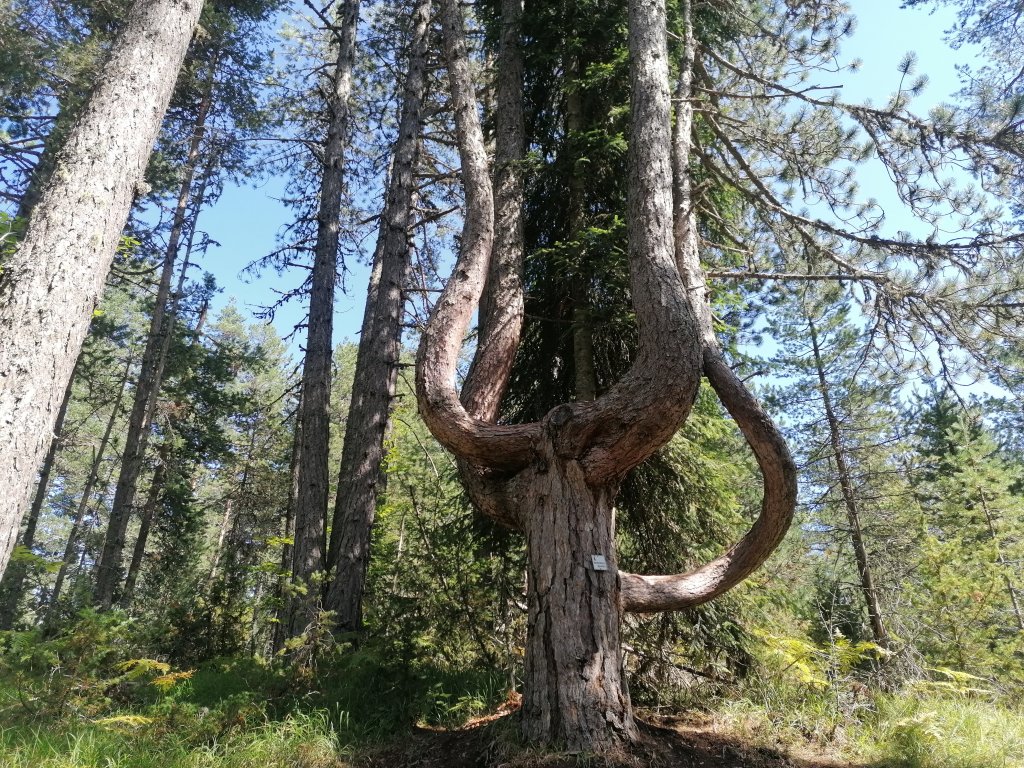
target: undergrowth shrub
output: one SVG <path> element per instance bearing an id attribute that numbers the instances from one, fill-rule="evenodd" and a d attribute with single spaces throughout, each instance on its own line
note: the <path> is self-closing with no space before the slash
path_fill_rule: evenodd
<path id="1" fill-rule="evenodd" d="M 29 716 L 61 718 L 71 713 L 93 716 L 103 711 L 113 703 L 119 692 L 136 681 L 146 672 L 155 672 L 154 678 L 165 673 L 154 667 L 122 665 L 136 657 L 137 648 L 132 638 L 132 623 L 120 612 L 99 613 L 85 610 L 66 633 L 49 638 L 40 630 L 4 633 L 0 645 L 0 672 L 16 696 L 16 702 L 0 702 L 0 708 L 10 710 L 15 703 Z"/>

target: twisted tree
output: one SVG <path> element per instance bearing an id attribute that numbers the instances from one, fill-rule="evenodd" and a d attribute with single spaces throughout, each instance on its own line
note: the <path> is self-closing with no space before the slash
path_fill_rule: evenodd
<path id="1" fill-rule="evenodd" d="M 795 466 L 778 431 L 726 363 L 714 335 L 698 253 L 689 175 L 690 103 L 682 97 L 672 141 L 665 0 L 629 0 L 632 131 L 629 144 L 628 254 L 631 298 L 637 322 L 637 348 L 632 367 L 620 381 L 595 399 L 558 405 L 537 423 L 498 424 L 499 405 L 510 373 L 522 322 L 522 96 L 518 34 L 521 0 L 503 0 L 501 44 L 498 59 L 494 192 L 467 58 L 461 13 L 456 0 L 444 1 L 442 24 L 466 199 L 459 257 L 421 338 L 415 379 L 420 412 L 435 437 L 458 458 L 464 483 L 477 506 L 488 515 L 525 533 L 528 545 L 528 627 L 522 729 L 530 741 L 563 743 L 571 749 L 599 750 L 636 734 L 629 695 L 623 679 L 619 630 L 622 613 L 680 609 L 713 599 L 744 579 L 768 557 L 789 527 L 796 496 Z M 723 556 L 689 573 L 663 576 L 630 575 L 616 569 L 614 502 L 621 478 L 667 442 L 689 415 L 703 373 L 744 433 L 765 476 L 762 513 L 749 533 Z M 473 316 L 486 292 L 475 356 L 461 393 L 455 388 L 458 357 Z M 680 91 L 689 88 L 692 54 L 684 60 Z"/>

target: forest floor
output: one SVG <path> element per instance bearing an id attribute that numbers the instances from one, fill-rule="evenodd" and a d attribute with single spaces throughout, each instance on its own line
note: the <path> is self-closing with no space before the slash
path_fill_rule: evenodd
<path id="1" fill-rule="evenodd" d="M 450 678 L 423 668 L 414 672 L 385 664 L 368 651 L 345 655 L 306 677 L 246 657 L 209 661 L 159 687 L 167 677 L 136 663 L 112 679 L 83 664 L 38 672 L 20 660 L 41 646 L 34 644 L 0 659 L 0 768 L 1024 768 L 1024 714 L 1018 702 L 992 700 L 988 694 L 915 688 L 882 694 L 840 711 L 835 699 L 805 688 L 763 689 L 757 697 L 708 697 L 701 712 L 667 715 L 668 710 L 638 709 L 640 740 L 609 757 L 545 752 L 521 745 L 518 738 L 517 694 L 508 693 L 503 675 L 461 673 Z"/>
<path id="2" fill-rule="evenodd" d="M 541 754 L 518 751 L 508 746 L 509 723 L 492 719 L 483 723 L 450 730 L 417 728 L 407 740 L 366 753 L 354 761 L 361 768 L 579 768 L 586 765 L 595 768 L 867 768 L 865 763 L 853 763 L 828 754 L 816 753 L 809 747 L 782 747 L 774 749 L 752 743 L 741 736 L 721 731 L 711 719 L 695 716 L 660 717 L 640 722 L 640 741 L 617 754 L 598 760 L 575 754 Z"/>

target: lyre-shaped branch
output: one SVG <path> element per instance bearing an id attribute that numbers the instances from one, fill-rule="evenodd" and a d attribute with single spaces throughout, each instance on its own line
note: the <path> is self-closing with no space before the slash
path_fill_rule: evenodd
<path id="1" fill-rule="evenodd" d="M 743 382 L 727 364 L 715 336 L 703 271 L 699 259 L 697 232 L 689 171 L 689 153 L 692 125 L 692 78 L 695 44 L 687 2 L 684 8 L 684 55 L 677 94 L 678 109 L 673 144 L 675 188 L 675 250 L 678 269 L 695 306 L 703 355 L 704 374 L 739 427 L 755 456 L 762 474 L 764 491 L 760 515 L 749 532 L 725 554 L 689 573 L 663 576 L 648 576 L 620 573 L 623 608 L 628 611 L 645 612 L 680 609 L 704 603 L 727 591 L 747 577 L 765 561 L 781 542 L 791 523 L 796 502 L 797 488 L 796 468 L 782 435 Z"/>
<path id="2" fill-rule="evenodd" d="M 540 430 L 537 424 L 507 426 L 488 423 L 487 417 L 493 418 L 500 396 L 486 395 L 486 408 L 480 407 L 473 396 L 468 398 L 473 411 L 468 411 L 461 401 L 455 385 L 458 355 L 484 288 L 491 259 L 494 234 L 494 210 L 488 164 L 466 50 L 462 16 L 458 0 L 444 0 L 441 14 L 442 32 L 452 94 L 466 203 L 466 207 L 460 252 L 451 276 L 436 304 L 422 337 L 417 357 L 416 376 L 417 394 L 422 417 L 437 439 L 460 458 L 477 465 L 495 468 L 521 468 L 531 459 L 533 446 Z M 472 379 L 479 382 L 483 374 L 478 365 Z"/>
<path id="3" fill-rule="evenodd" d="M 664 444 L 688 415 L 699 385 L 701 347 L 694 315 L 675 261 L 672 228 L 668 69 L 664 10 L 649 0 L 640 0 L 631 10 L 632 106 L 634 128 L 630 144 L 629 264 L 639 339 L 637 360 L 624 378 L 596 401 L 559 406 L 544 419 L 546 427 L 556 434 L 556 451 L 579 460 L 592 484 L 614 482 Z M 499 324 L 488 325 L 466 396 L 461 402 L 454 386 L 457 356 L 484 287 L 494 239 L 494 220 L 486 157 L 466 56 L 460 11 L 456 2 L 445 2 L 441 15 L 466 196 L 466 214 L 459 258 L 423 336 L 417 360 L 417 390 L 422 416 L 437 439 L 466 462 L 494 469 L 518 469 L 532 458 L 534 446 L 543 433 L 542 424 L 507 426 L 488 423 L 494 416 L 508 370 L 495 378 L 499 385 L 484 397 L 476 375 L 483 375 L 485 356 L 490 355 Z M 504 315 L 518 337 L 518 306 Z M 485 315 L 497 318 L 499 309 L 492 305 Z M 507 350 L 493 356 L 508 364 Z M 502 254 L 494 263 L 509 263 Z M 505 101 L 500 109 L 516 108 Z"/>

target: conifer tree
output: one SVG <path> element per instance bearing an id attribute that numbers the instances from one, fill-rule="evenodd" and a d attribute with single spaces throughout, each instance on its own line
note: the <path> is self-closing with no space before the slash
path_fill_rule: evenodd
<path id="1" fill-rule="evenodd" d="M 696 314 L 684 279 L 701 274 L 691 240 L 674 237 L 665 7 L 659 3 L 631 2 L 629 11 L 633 125 L 630 143 L 629 272 L 639 340 L 632 367 L 619 382 L 593 402 L 559 405 L 539 422 L 517 425 L 494 424 L 515 348 L 480 345 L 460 400 L 454 388 L 457 356 L 492 259 L 516 264 L 523 256 L 503 231 L 496 238 L 487 165 L 466 58 L 461 12 L 455 2 L 444 3 L 442 25 L 457 126 L 467 209 L 459 260 L 423 334 L 417 359 L 417 394 L 421 412 L 432 433 L 470 469 L 467 487 L 479 507 L 527 533 L 529 568 L 529 614 L 523 713 L 523 731 L 529 740 L 566 742 L 574 748 L 604 749 L 617 739 L 636 737 L 631 706 L 622 676 L 619 639 L 620 612 L 664 610 L 704 603 L 741 581 L 771 553 L 788 526 L 795 497 L 795 472 L 784 443 L 744 386 L 722 359 L 704 308 Z M 725 555 L 683 576 L 647 577 L 617 572 L 612 504 L 620 478 L 669 440 L 691 410 L 702 368 L 751 443 L 766 479 L 763 512 L 751 533 Z M 494 322 L 494 307 L 515 306 L 521 298 L 521 283 L 497 286 L 490 282 L 487 323 Z M 517 105 L 507 102 L 496 116 L 500 127 Z"/>
<path id="2" fill-rule="evenodd" d="M 297 456 L 297 495 L 295 500 L 292 574 L 295 587 L 288 624 L 289 635 L 300 635 L 316 616 L 320 608 L 327 553 L 326 533 L 330 483 L 329 468 L 330 404 L 334 301 L 338 264 L 347 149 L 349 140 L 352 89 L 359 10 L 359 0 L 345 0 L 336 10 L 334 19 L 326 22 L 334 60 L 324 80 L 326 135 L 319 140 L 321 149 L 318 160 L 321 167 L 312 268 L 310 276 L 307 337 L 303 367 L 299 441 Z"/>
<path id="3" fill-rule="evenodd" d="M 401 353 L 401 337 L 406 284 L 409 276 L 410 243 L 416 172 L 420 153 L 431 11 L 431 0 L 423 0 L 412 9 L 402 110 L 395 142 L 388 185 L 370 277 L 344 439 L 327 565 L 334 568 L 334 578 L 326 593 L 324 607 L 334 612 L 338 627 L 351 632 L 360 628 L 363 596 L 370 551 L 370 540 L 379 494 L 386 478 L 382 470 L 390 407 L 395 396 Z"/>
<path id="4" fill-rule="evenodd" d="M 131 205 L 203 4 L 198 0 L 160 0 L 135 4 L 95 88 L 55 162 L 55 171 L 33 212 L 24 237 L 14 254 L 0 264 L 0 372 L 0 484 L 12 490 L 0 504 L 0 572 L 5 571 L 19 525 L 34 486 L 34 477 L 49 444 L 62 394 L 66 389 Z M 93 157 L 99 146 L 105 147 L 102 163 Z M 123 104 L 135 104 L 138 110 L 124 110 Z"/>
<path id="5" fill-rule="evenodd" d="M 920 508 L 920 562 L 911 597 L 912 613 L 920 624 L 918 644 L 933 665 L 946 666 L 1010 682 L 1019 677 L 1018 661 L 1024 636 L 1024 602 L 1022 598 L 1024 550 L 1024 501 L 1012 489 L 1019 480 L 1011 467 L 1005 463 L 990 435 L 975 414 L 965 411 L 948 393 L 939 393 L 921 410 L 917 464 L 911 467 Z"/>

